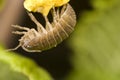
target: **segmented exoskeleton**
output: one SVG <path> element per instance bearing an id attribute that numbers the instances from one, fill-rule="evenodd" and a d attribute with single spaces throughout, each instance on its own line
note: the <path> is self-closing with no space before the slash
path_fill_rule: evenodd
<path id="1" fill-rule="evenodd" d="M 65 4 L 59 12 L 59 7 L 56 11 L 55 8 L 52 8 L 53 20 L 53 22 L 49 22 L 47 17 L 44 17 L 46 22 L 46 24 L 45 28 L 38 22 L 32 14 L 33 13 L 28 13 L 28 14 L 33 22 L 37 25 L 37 30 L 33 29 L 35 28 L 30 29 L 25 27 L 22 27 L 17 25 L 13 25 L 13 27 L 18 28 L 16 29 L 26 30 L 26 32 L 15 31 L 13 32 L 14 34 L 23 35 L 19 41 L 19 45 L 15 48 L 10 50 L 15 50 L 19 47 L 21 46 L 23 49 L 29 52 L 40 52 L 51 48 L 54 47 L 65 39 L 73 32 L 75 24 L 76 24 L 76 16 L 74 11 L 72 7 L 68 4 L 66 4 L 66 6 Z"/>

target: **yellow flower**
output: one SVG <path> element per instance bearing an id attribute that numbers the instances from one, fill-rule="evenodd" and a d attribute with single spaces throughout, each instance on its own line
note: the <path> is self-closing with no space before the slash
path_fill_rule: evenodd
<path id="1" fill-rule="evenodd" d="M 39 12 L 43 14 L 43 16 L 47 16 L 49 12 L 52 7 L 58 7 L 63 5 L 69 2 L 69 0 L 25 0 L 24 3 L 25 10 L 26 8 L 28 11 L 35 12 Z"/>

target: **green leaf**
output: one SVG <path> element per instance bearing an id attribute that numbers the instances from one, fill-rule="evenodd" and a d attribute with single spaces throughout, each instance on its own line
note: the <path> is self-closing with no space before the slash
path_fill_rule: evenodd
<path id="1" fill-rule="evenodd" d="M 0 71 L 2 71 L 0 74 L 0 80 L 53 80 L 49 74 L 43 69 L 39 67 L 38 66 L 36 63 L 31 60 L 27 58 L 23 57 L 19 55 L 16 54 L 18 53 L 8 52 L 7 52 L 0 48 Z"/>
<path id="2" fill-rule="evenodd" d="M 104 10 L 109 9 L 115 6 L 116 4 L 117 6 L 120 1 L 118 0 L 90 0 L 93 7 L 97 10 Z"/>
<path id="3" fill-rule="evenodd" d="M 74 52 L 74 57 L 72 57 L 72 61 L 74 66 L 74 70 L 72 71 L 70 76 L 69 76 L 68 80 L 120 80 L 120 4 L 120 0 L 92 0 L 94 1 L 93 4 L 95 5 L 99 3 L 100 4 L 101 4 L 100 2 L 106 6 L 100 5 L 94 6 L 94 10 L 93 11 L 85 12 L 82 17 L 83 18 L 80 18 L 76 27 L 74 34 L 73 33 L 72 38 L 70 41 L 70 47 L 71 45 Z M 110 3 L 110 5 L 106 3 Z M 115 2 L 113 3 L 110 2 Z"/>
<path id="4" fill-rule="evenodd" d="M 10 65 L 9 65 L 2 61 L 0 61 L 0 80 L 29 80 L 28 77 L 23 74 L 19 73 L 20 72 L 16 72 L 12 70 L 11 71 Z"/>

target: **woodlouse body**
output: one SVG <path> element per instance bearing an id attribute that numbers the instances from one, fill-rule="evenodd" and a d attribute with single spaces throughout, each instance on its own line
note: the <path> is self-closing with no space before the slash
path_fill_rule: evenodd
<path id="1" fill-rule="evenodd" d="M 72 7 L 68 4 L 66 4 L 66 6 L 65 4 L 61 10 L 61 11 L 60 13 L 58 8 L 57 11 L 53 8 L 53 21 L 51 24 L 48 20 L 47 17 L 44 17 L 46 22 L 46 29 L 39 23 L 31 13 L 28 13 L 28 14 L 32 20 L 32 21 L 36 23 L 37 27 L 37 30 L 33 29 L 25 28 L 27 27 L 22 27 L 17 25 L 13 25 L 13 27 L 24 30 L 27 30 L 27 32 L 22 32 L 16 31 L 12 33 L 19 34 L 23 34 L 23 35 L 19 41 L 20 41 L 19 45 L 15 48 L 12 50 L 14 50 L 21 46 L 23 49 L 29 52 L 40 52 L 51 48 L 54 47 L 65 39 L 73 32 L 75 24 L 76 24 L 76 16 L 74 11 Z"/>

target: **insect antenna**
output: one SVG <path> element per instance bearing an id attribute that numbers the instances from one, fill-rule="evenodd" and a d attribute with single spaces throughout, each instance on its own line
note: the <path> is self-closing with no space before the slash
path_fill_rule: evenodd
<path id="1" fill-rule="evenodd" d="M 18 44 L 15 48 L 9 49 L 5 50 L 7 51 L 13 51 L 18 49 L 21 45 L 19 42 L 19 46 Z"/>

